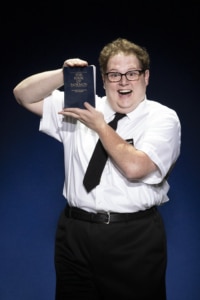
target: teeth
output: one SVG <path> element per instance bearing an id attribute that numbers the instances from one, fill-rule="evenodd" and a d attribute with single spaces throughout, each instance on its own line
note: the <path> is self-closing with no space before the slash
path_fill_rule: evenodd
<path id="1" fill-rule="evenodd" d="M 131 90 L 119 90 L 120 93 L 127 93 L 131 92 Z"/>

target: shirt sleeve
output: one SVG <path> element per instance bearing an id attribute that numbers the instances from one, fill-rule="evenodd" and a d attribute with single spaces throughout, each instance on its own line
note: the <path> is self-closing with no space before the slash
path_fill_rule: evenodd
<path id="1" fill-rule="evenodd" d="M 58 129 L 62 127 L 63 116 L 57 113 L 63 109 L 64 101 L 64 92 L 59 90 L 55 90 L 50 96 L 44 99 L 43 108 L 43 115 L 40 121 L 39 131 L 40 131 L 56 139 L 61 142 L 62 142 L 62 131 Z"/>
<path id="2" fill-rule="evenodd" d="M 179 156 L 180 152 L 181 138 L 181 128 L 179 119 L 175 111 L 164 106 L 153 116 L 151 116 L 147 122 L 147 126 L 146 131 L 141 141 L 138 144 L 136 148 L 146 153 L 157 166 L 158 170 L 150 174 L 143 179 L 143 182 L 150 184 L 157 184 L 161 183 L 165 179 L 167 179 L 170 172 Z"/>

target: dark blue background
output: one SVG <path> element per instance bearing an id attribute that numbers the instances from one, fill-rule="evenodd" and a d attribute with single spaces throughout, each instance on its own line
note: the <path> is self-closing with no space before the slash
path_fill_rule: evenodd
<path id="1" fill-rule="evenodd" d="M 200 135 L 199 116 L 199 76 L 200 72 L 199 55 L 199 9 L 196 1 L 190 1 L 187 5 L 177 1 L 154 4 L 142 2 L 136 5 L 133 0 L 109 4 L 105 1 L 85 1 L 81 3 L 53 3 L 40 1 L 40 3 L 14 4 L 6 4 L 1 11 L 1 33 L 0 108 L 1 133 L 0 161 L 0 300 L 53 300 L 55 287 L 54 256 L 54 239 L 57 221 L 61 211 L 66 202 L 62 195 L 64 175 L 63 164 L 63 149 L 60 143 L 38 131 L 39 118 L 18 105 L 14 99 L 12 90 L 19 81 L 32 74 L 61 67 L 65 59 L 72 57 L 80 57 L 97 66 L 97 94 L 104 95 L 98 67 L 98 55 L 103 45 L 119 36 L 127 38 L 146 47 L 151 56 L 151 73 L 150 82 L 147 92 L 148 98 L 156 100 L 176 110 L 182 123 L 182 140 L 181 155 L 169 179 L 171 188 L 169 194 L 171 200 L 160 209 L 165 221 L 168 240 L 168 259 L 167 280 L 168 300 L 200 300 L 200 269 L 199 256 L 200 250 L 199 217 L 200 203 L 199 190 L 200 186 L 199 173 L 199 139 Z"/>

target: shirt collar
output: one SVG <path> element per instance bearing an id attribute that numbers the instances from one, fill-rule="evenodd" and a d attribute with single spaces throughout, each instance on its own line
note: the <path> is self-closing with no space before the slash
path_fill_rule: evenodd
<path id="1" fill-rule="evenodd" d="M 105 102 L 105 105 L 103 109 L 104 111 L 103 110 L 104 117 L 107 123 L 111 121 L 112 120 L 115 113 L 116 113 L 111 107 L 107 99 L 107 97 L 104 98 Z M 146 98 L 146 94 L 144 100 L 140 102 L 136 108 L 132 111 L 128 113 L 127 112 L 127 117 L 132 120 L 133 119 L 139 114 L 140 116 L 141 111 L 143 111 L 146 104 L 147 96 Z"/>
<path id="2" fill-rule="evenodd" d="M 145 97 L 143 101 L 140 102 L 136 108 L 132 111 L 128 113 L 127 114 L 128 118 L 132 120 L 136 118 L 138 115 L 142 115 L 143 114 L 145 110 L 146 102 L 147 98 Z"/>

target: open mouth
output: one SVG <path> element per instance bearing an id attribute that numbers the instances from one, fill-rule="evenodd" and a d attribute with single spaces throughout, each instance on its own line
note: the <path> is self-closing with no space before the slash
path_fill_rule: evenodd
<path id="1" fill-rule="evenodd" d="M 123 89 L 125 90 L 118 90 L 118 93 L 122 95 L 126 95 L 132 93 L 132 90 L 128 89 L 127 90 Z"/>

